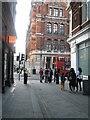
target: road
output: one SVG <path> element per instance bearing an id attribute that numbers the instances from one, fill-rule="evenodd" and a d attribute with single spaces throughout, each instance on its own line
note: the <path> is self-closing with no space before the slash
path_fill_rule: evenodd
<path id="1" fill-rule="evenodd" d="M 17 74 L 16 76 L 14 85 L 13 84 L 11 88 L 7 88 L 7 89 L 6 93 L 2 95 L 3 100 L 2 104 L 3 104 L 2 114 L 3 118 L 88 118 L 88 96 L 83 95 L 82 92 L 78 92 L 74 93 L 75 92 L 70 92 L 68 88 L 68 82 L 65 83 L 65 89 L 63 92 L 60 88 L 60 85 L 57 85 L 53 82 L 49 84 L 50 83 L 40 83 L 38 79 L 36 80 L 32 80 L 30 77 L 28 80 L 27 85 L 23 84 L 23 76 L 19 82 Z M 36 78 L 38 77 L 37 75 Z"/>

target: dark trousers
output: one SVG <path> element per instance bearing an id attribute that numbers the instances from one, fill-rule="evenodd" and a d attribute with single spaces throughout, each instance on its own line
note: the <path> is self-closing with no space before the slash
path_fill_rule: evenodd
<path id="1" fill-rule="evenodd" d="M 78 90 L 78 84 L 79 82 L 80 90 L 81 92 L 81 82 L 82 80 L 77 78 L 77 92 Z"/>

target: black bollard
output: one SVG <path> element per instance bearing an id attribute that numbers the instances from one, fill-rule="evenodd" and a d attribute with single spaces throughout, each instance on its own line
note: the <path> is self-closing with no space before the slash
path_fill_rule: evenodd
<path id="1" fill-rule="evenodd" d="M 24 84 L 27 84 L 27 73 L 24 73 Z"/>

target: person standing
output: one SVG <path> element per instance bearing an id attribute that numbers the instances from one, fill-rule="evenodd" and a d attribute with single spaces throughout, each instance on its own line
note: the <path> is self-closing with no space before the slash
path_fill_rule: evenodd
<path id="1" fill-rule="evenodd" d="M 45 73 L 45 83 L 48 83 L 48 73 L 49 71 L 46 66 Z"/>
<path id="2" fill-rule="evenodd" d="M 61 90 L 65 90 L 64 89 L 65 78 L 64 73 L 62 73 L 61 78 Z"/>
<path id="3" fill-rule="evenodd" d="M 74 90 L 75 90 L 76 82 L 76 74 L 74 68 L 71 68 L 69 74 L 69 87 L 71 91 Z"/>
<path id="4" fill-rule="evenodd" d="M 53 82 L 52 81 L 52 78 L 53 72 L 51 68 L 50 69 L 50 74 L 49 83 Z"/>
<path id="5" fill-rule="evenodd" d="M 54 74 L 54 83 L 56 80 L 56 69 L 55 67 Z"/>
<path id="6" fill-rule="evenodd" d="M 83 78 L 82 70 L 79 66 L 77 73 L 77 90 L 75 91 L 78 91 L 78 82 L 79 84 L 80 88 L 80 92 L 82 90 L 81 87 L 81 82 Z"/>
<path id="7" fill-rule="evenodd" d="M 40 81 L 42 84 L 42 81 L 43 71 L 41 67 L 39 73 L 40 77 Z"/>

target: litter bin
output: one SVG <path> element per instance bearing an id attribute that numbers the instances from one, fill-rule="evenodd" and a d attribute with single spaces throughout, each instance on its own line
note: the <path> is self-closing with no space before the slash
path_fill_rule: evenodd
<path id="1" fill-rule="evenodd" d="M 89 80 L 83 80 L 83 95 L 90 95 L 89 84 L 90 84 Z"/>
<path id="2" fill-rule="evenodd" d="M 27 84 L 27 73 L 24 73 L 24 84 Z"/>

